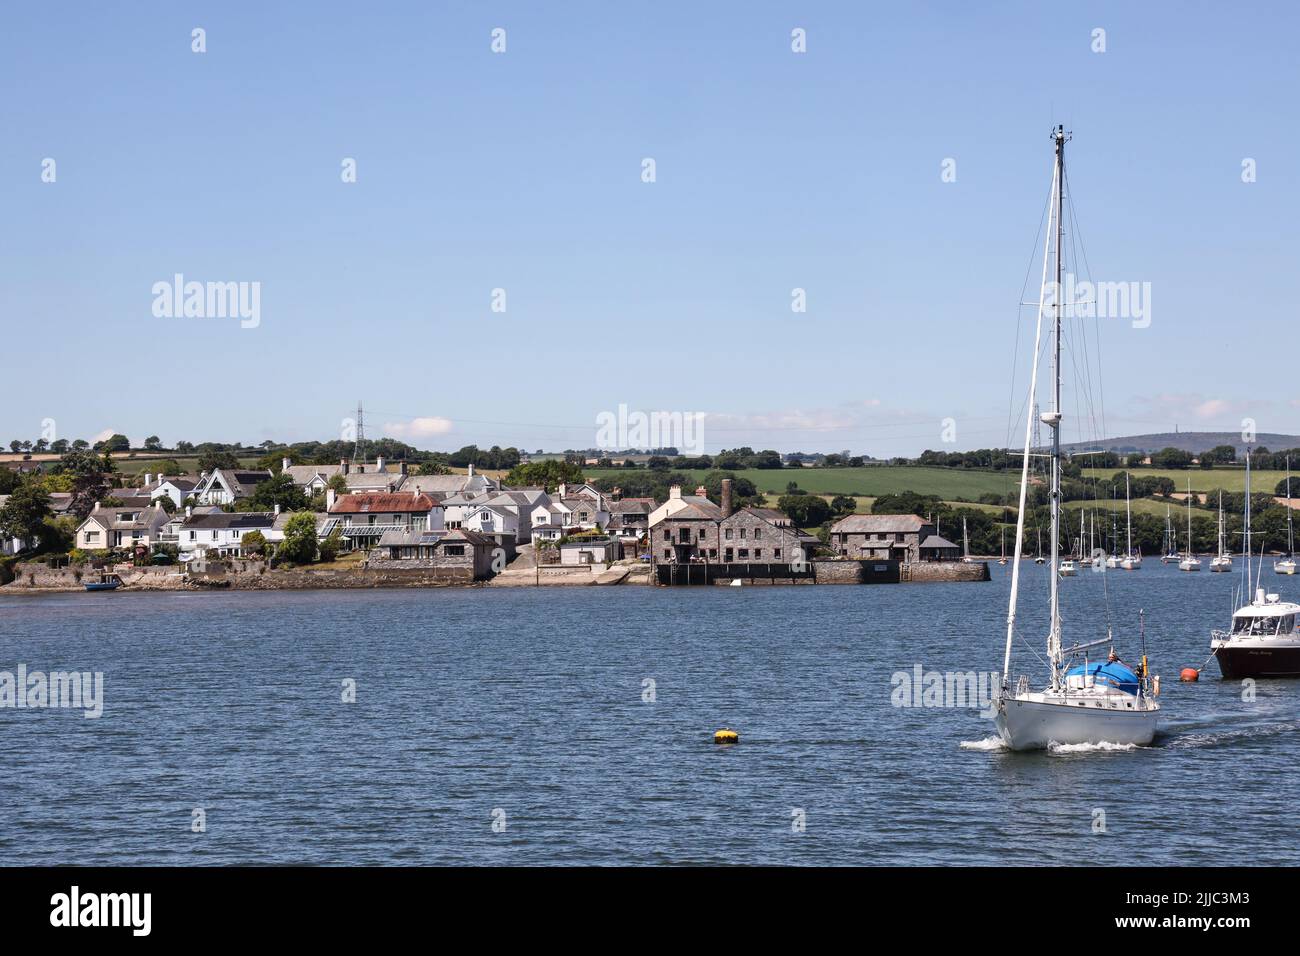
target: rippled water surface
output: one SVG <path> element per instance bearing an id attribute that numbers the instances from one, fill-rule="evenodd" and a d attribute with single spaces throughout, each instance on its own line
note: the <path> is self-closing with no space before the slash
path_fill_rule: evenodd
<path id="1" fill-rule="evenodd" d="M 1137 608 L 1146 608 L 1148 653 L 1163 679 L 1163 732 L 1152 748 L 1009 754 L 987 743 L 993 725 L 970 709 L 894 708 L 890 675 L 899 670 L 992 671 L 1000 668 L 1008 570 L 993 565 L 993 583 L 845 587 L 478 589 L 194 594 L 126 593 L 0 597 L 0 669 L 103 671 L 105 714 L 88 720 L 77 711 L 0 709 L 5 779 L 0 791 L 0 858 L 7 863 L 473 863 L 1120 864 L 1300 863 L 1295 835 L 1300 776 L 1300 682 L 1261 681 L 1251 702 L 1211 664 L 1199 684 L 1177 684 L 1177 671 L 1206 660 L 1209 628 L 1227 622 L 1238 575 L 1184 574 L 1149 560 L 1139 573 L 1084 574 L 1062 582 L 1069 643 L 1104 635 L 1107 599 L 1125 658 L 1137 658 Z M 1023 635 L 1014 670 L 1040 681 L 1046 569 L 1027 564 Z M 715 747 L 710 735 L 725 725 L 740 731 L 739 746 Z M 1300 579 L 1268 577 L 1269 588 L 1300 599 Z M 195 807 L 206 811 L 206 833 L 190 832 Z M 340 700 L 345 679 L 356 681 L 357 703 Z M 645 679 L 655 681 L 655 702 L 642 701 Z M 1106 834 L 1092 832 L 1097 810 L 1105 813 Z M 505 832 L 492 830 L 495 810 L 504 811 Z M 803 810 L 806 830 L 794 832 L 794 810 Z"/>

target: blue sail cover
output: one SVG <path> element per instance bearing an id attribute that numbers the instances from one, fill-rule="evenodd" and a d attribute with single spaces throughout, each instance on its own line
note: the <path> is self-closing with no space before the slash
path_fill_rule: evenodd
<path id="1" fill-rule="evenodd" d="M 1136 673 L 1121 662 L 1103 662 L 1077 666 L 1067 670 L 1067 677 L 1088 675 L 1093 677 L 1095 683 L 1112 685 L 1123 692 L 1137 695 L 1139 688 L 1139 682 Z"/>

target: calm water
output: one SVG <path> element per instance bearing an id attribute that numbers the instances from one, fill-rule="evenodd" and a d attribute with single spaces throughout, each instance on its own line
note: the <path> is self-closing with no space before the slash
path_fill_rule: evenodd
<path id="1" fill-rule="evenodd" d="M 98 721 L 69 710 L 0 710 L 0 740 L 6 771 L 0 794 L 0 859 L 7 863 L 518 863 L 755 863 L 846 864 L 1130 863 L 1300 863 L 1295 837 L 1300 778 L 1300 682 L 1260 682 L 1254 703 L 1209 667 L 1201 684 L 1177 684 L 1178 670 L 1206 660 L 1209 628 L 1227 621 L 1236 575 L 1186 574 L 1149 560 L 1141 572 L 1105 574 L 1125 658 L 1137 657 L 1136 609 L 1146 607 L 1148 651 L 1163 680 L 1164 731 L 1155 746 L 1120 752 L 1011 754 L 960 746 L 990 737 L 993 725 L 970 710 L 892 708 L 890 674 L 910 669 L 998 670 L 1008 571 L 995 565 L 991 584 L 850 587 L 529 589 L 207 594 L 89 594 L 0 598 L 0 668 L 103 670 L 106 702 Z M 1063 580 L 1068 641 L 1095 637 L 1104 618 L 1103 575 Z M 1036 612 L 1046 589 L 1046 569 L 1027 564 L 1027 603 Z M 741 732 L 738 747 L 715 747 L 710 735 L 724 725 Z M 1024 626 L 1026 642 L 1042 655 L 1041 612 Z M 1285 598 L 1300 598 L 1300 578 L 1268 580 Z M 1028 650 L 1017 650 L 1017 673 L 1043 674 Z M 207 833 L 189 832 L 195 807 L 206 809 Z M 346 678 L 357 681 L 357 703 L 339 700 Z M 1094 809 L 1105 810 L 1107 834 L 1091 833 Z M 656 702 L 641 701 L 645 678 L 656 681 Z M 794 808 L 806 813 L 806 832 L 791 831 Z M 491 829 L 496 808 L 505 811 L 505 832 Z"/>

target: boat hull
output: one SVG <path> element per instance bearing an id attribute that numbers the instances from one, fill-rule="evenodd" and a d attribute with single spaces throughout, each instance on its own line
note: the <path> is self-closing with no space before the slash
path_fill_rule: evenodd
<path id="1" fill-rule="evenodd" d="M 1223 679 L 1262 678 L 1300 678 L 1300 645 L 1282 647 L 1243 647 L 1221 646 L 1214 650 Z"/>
<path id="2" fill-rule="evenodd" d="M 1049 702 L 1011 698 L 1000 702 L 995 720 L 999 735 L 1007 746 L 1014 750 L 1044 749 L 1053 744 L 1059 745 L 1107 743 L 1122 745 L 1145 745 L 1153 741 L 1158 723 L 1158 710 L 1121 711 L 1089 706 L 1073 706 L 1067 703 Z"/>

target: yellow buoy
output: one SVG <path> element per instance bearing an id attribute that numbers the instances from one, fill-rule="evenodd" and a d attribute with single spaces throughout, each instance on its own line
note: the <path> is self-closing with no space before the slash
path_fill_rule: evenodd
<path id="1" fill-rule="evenodd" d="M 728 729 L 722 729 L 714 733 L 714 740 L 715 744 L 731 744 L 738 743 L 739 736 L 735 731 Z"/>

